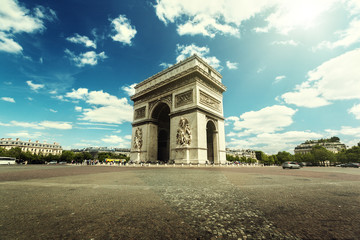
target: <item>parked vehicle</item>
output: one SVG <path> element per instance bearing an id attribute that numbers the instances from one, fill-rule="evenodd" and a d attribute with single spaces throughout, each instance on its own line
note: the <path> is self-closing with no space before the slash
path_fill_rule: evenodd
<path id="1" fill-rule="evenodd" d="M 57 161 L 51 161 L 47 164 L 57 164 Z"/>
<path id="2" fill-rule="evenodd" d="M 300 169 L 301 167 L 298 163 L 294 162 L 285 162 L 282 164 L 282 168 L 284 169 L 288 168 L 289 169 Z"/>
<path id="3" fill-rule="evenodd" d="M 359 168 L 360 163 L 359 165 L 359 163 L 344 163 L 346 164 L 341 164 L 341 167 L 348 167 Z"/>

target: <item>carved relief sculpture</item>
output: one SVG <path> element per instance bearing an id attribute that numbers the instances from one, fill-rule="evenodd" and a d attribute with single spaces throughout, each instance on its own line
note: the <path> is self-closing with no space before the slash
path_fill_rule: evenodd
<path id="1" fill-rule="evenodd" d="M 191 131 L 189 125 L 189 123 L 187 119 L 182 117 L 179 122 L 179 127 L 177 131 L 177 137 L 176 135 L 177 140 L 177 144 L 183 146 L 189 145 L 191 144 L 192 136 Z"/>
<path id="2" fill-rule="evenodd" d="M 221 113 L 221 102 L 207 94 L 201 91 L 200 92 L 200 103 L 219 112 Z"/>
<path id="3" fill-rule="evenodd" d="M 134 149 L 140 150 L 141 149 L 143 140 L 142 139 L 142 129 L 138 127 L 135 131 L 134 142 Z"/>
<path id="4" fill-rule="evenodd" d="M 135 114 L 134 119 L 138 119 L 146 117 L 145 116 L 146 107 L 143 107 L 135 110 Z"/>
<path id="5" fill-rule="evenodd" d="M 175 106 L 178 107 L 183 106 L 189 104 L 193 102 L 193 90 L 192 90 L 176 95 L 175 98 Z"/>

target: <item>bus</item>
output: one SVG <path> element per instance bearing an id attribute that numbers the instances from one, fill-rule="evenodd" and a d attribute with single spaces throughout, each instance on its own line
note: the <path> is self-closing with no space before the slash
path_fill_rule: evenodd
<path id="1" fill-rule="evenodd" d="M 0 165 L 11 165 L 16 164 L 16 158 L 8 157 L 0 157 Z"/>

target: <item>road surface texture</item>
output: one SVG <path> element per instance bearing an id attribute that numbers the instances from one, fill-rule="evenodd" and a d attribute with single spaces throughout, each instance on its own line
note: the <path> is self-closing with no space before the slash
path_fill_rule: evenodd
<path id="1" fill-rule="evenodd" d="M 304 168 L 297 170 L 284 170 L 279 167 L 190 167 L 172 166 L 162 167 L 86 166 L 71 166 L 17 165 L 17 166 L 0 166 L 0 239 L 360 239 L 360 169 L 330 168 Z"/>

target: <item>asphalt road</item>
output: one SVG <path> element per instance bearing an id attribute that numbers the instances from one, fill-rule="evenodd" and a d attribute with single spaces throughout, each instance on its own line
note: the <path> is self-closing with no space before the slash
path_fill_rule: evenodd
<path id="1" fill-rule="evenodd" d="M 0 239 L 360 239 L 360 169 L 330 168 L 304 168 L 297 170 L 284 170 L 279 167 L 143 167 L 96 166 L 55 166 L 20 165 L 16 166 L 0 166 Z"/>

